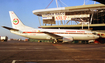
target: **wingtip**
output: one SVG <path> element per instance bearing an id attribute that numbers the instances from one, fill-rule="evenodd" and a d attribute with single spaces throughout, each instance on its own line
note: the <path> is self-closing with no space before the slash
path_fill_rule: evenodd
<path id="1" fill-rule="evenodd" d="M 0 26 L 4 28 L 6 26 Z"/>

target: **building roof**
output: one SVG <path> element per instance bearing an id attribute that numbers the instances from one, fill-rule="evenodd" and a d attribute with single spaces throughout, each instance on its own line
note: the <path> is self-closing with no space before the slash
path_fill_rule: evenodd
<path id="1" fill-rule="evenodd" d="M 46 9 L 34 10 L 33 13 L 34 14 L 38 16 L 42 16 L 42 14 L 52 13 L 57 12 L 68 12 L 81 11 L 95 9 L 105 9 L 105 5 L 103 4 L 94 4 L 90 5 L 85 5 L 77 6 L 67 7 L 53 8 Z"/>

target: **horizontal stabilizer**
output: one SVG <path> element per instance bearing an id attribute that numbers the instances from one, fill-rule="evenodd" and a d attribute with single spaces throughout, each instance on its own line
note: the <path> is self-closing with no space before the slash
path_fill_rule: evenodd
<path id="1" fill-rule="evenodd" d="M 7 29 L 9 30 L 20 31 L 18 29 L 14 29 L 9 27 L 3 26 L 2 27 Z"/>

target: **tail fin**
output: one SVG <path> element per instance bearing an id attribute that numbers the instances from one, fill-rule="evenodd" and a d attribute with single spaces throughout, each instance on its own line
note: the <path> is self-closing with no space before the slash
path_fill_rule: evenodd
<path id="1" fill-rule="evenodd" d="M 9 11 L 10 16 L 11 20 L 12 26 L 14 29 L 23 30 L 30 30 L 35 29 L 24 25 L 21 21 L 16 15 L 13 11 Z"/>
<path id="2" fill-rule="evenodd" d="M 16 15 L 13 11 L 9 11 L 10 16 L 12 25 L 12 27 L 16 29 L 20 29 L 25 26 Z"/>

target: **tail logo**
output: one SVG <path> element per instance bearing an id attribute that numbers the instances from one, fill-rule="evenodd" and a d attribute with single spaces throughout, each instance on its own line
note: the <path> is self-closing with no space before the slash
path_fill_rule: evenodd
<path id="1" fill-rule="evenodd" d="M 13 24 L 16 25 L 20 22 L 19 21 L 16 17 L 14 20 L 13 18 Z"/>

